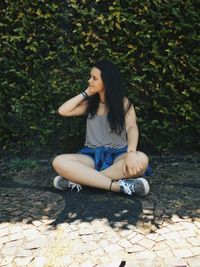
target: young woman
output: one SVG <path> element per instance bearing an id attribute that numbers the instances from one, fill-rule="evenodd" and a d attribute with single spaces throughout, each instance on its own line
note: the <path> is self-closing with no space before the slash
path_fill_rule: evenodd
<path id="1" fill-rule="evenodd" d="M 54 178 L 53 184 L 55 188 L 62 190 L 77 188 L 79 192 L 81 185 L 84 185 L 117 192 L 122 192 L 131 195 L 143 196 L 149 193 L 150 189 L 149 185 L 146 179 L 142 177 L 148 168 L 148 158 L 143 152 L 137 151 L 138 135 L 138 130 L 135 111 L 133 106 L 128 99 L 122 95 L 122 84 L 120 74 L 116 66 L 112 63 L 108 61 L 103 61 L 95 63 L 91 70 L 88 89 L 70 99 L 60 106 L 58 113 L 63 116 L 86 116 L 87 120 L 86 137 L 84 147 L 75 154 L 63 154 L 56 157 L 53 161 L 53 167 L 59 175 Z"/>

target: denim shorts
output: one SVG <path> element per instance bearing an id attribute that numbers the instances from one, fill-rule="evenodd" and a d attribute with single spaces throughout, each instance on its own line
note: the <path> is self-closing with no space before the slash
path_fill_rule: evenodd
<path id="1" fill-rule="evenodd" d="M 95 169 L 99 171 L 103 170 L 107 168 L 112 165 L 114 160 L 119 156 L 127 151 L 127 146 L 119 149 L 116 149 L 108 147 L 103 147 L 93 148 L 85 146 L 79 151 L 76 153 L 84 154 L 89 156 L 94 160 L 95 164 Z"/>
<path id="2" fill-rule="evenodd" d="M 93 148 L 85 146 L 80 150 L 76 153 L 88 155 L 89 156 L 94 160 L 95 164 L 95 169 L 98 171 L 104 170 L 105 169 L 112 165 L 115 159 L 119 156 L 127 152 L 127 146 L 120 148 L 117 149 L 108 147 L 103 147 Z M 149 165 L 144 175 L 147 176 L 147 175 L 151 175 L 152 171 L 150 167 Z"/>

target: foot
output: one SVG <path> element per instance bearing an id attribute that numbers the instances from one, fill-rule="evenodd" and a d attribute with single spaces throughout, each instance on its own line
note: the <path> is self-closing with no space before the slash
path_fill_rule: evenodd
<path id="1" fill-rule="evenodd" d="M 66 190 L 70 188 L 71 188 L 72 191 L 75 187 L 76 188 L 78 192 L 82 189 L 81 185 L 74 183 L 60 176 L 56 176 L 53 181 L 53 186 L 57 189 L 62 190 Z"/>
<path id="2" fill-rule="evenodd" d="M 126 194 L 131 195 L 144 196 L 148 194 L 150 190 L 150 188 L 149 184 L 145 178 L 141 177 L 140 178 L 134 179 L 129 179 L 119 180 L 118 183 L 120 186 L 120 191 L 125 193 Z"/>

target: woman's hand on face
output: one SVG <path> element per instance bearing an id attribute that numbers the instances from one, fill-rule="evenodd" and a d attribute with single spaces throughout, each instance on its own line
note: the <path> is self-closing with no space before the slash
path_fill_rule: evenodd
<path id="1" fill-rule="evenodd" d="M 90 96 L 96 94 L 96 92 L 92 91 L 90 86 L 88 86 L 88 87 L 85 91 L 89 97 Z"/>
<path id="2" fill-rule="evenodd" d="M 136 153 L 137 152 L 131 152 L 127 153 L 124 161 L 123 168 L 123 172 L 124 176 L 134 176 L 138 174 L 138 173 L 142 171 L 142 166 L 140 162 Z"/>

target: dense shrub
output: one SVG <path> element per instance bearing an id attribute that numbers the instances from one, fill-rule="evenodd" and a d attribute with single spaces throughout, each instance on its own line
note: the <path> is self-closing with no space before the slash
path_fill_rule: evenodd
<path id="1" fill-rule="evenodd" d="M 90 68 L 93 62 L 102 58 L 110 59 L 118 65 L 123 74 L 127 95 L 133 102 L 137 113 L 141 136 L 141 144 L 147 148 L 161 150 L 181 148 L 194 148 L 199 145 L 200 124 L 199 105 L 199 38 L 198 34 L 200 10 L 197 1 L 163 0 L 138 0 L 108 1 L 102 0 L 40 1 L 7 1 L 1 3 L 1 74 L 0 121 L 1 125 L 0 140 L 2 149 L 15 149 L 45 147 L 59 148 L 70 151 L 81 146 L 84 139 L 85 120 L 81 118 L 60 118 L 57 114 L 57 109 L 59 105 L 71 97 L 86 89 Z"/>

